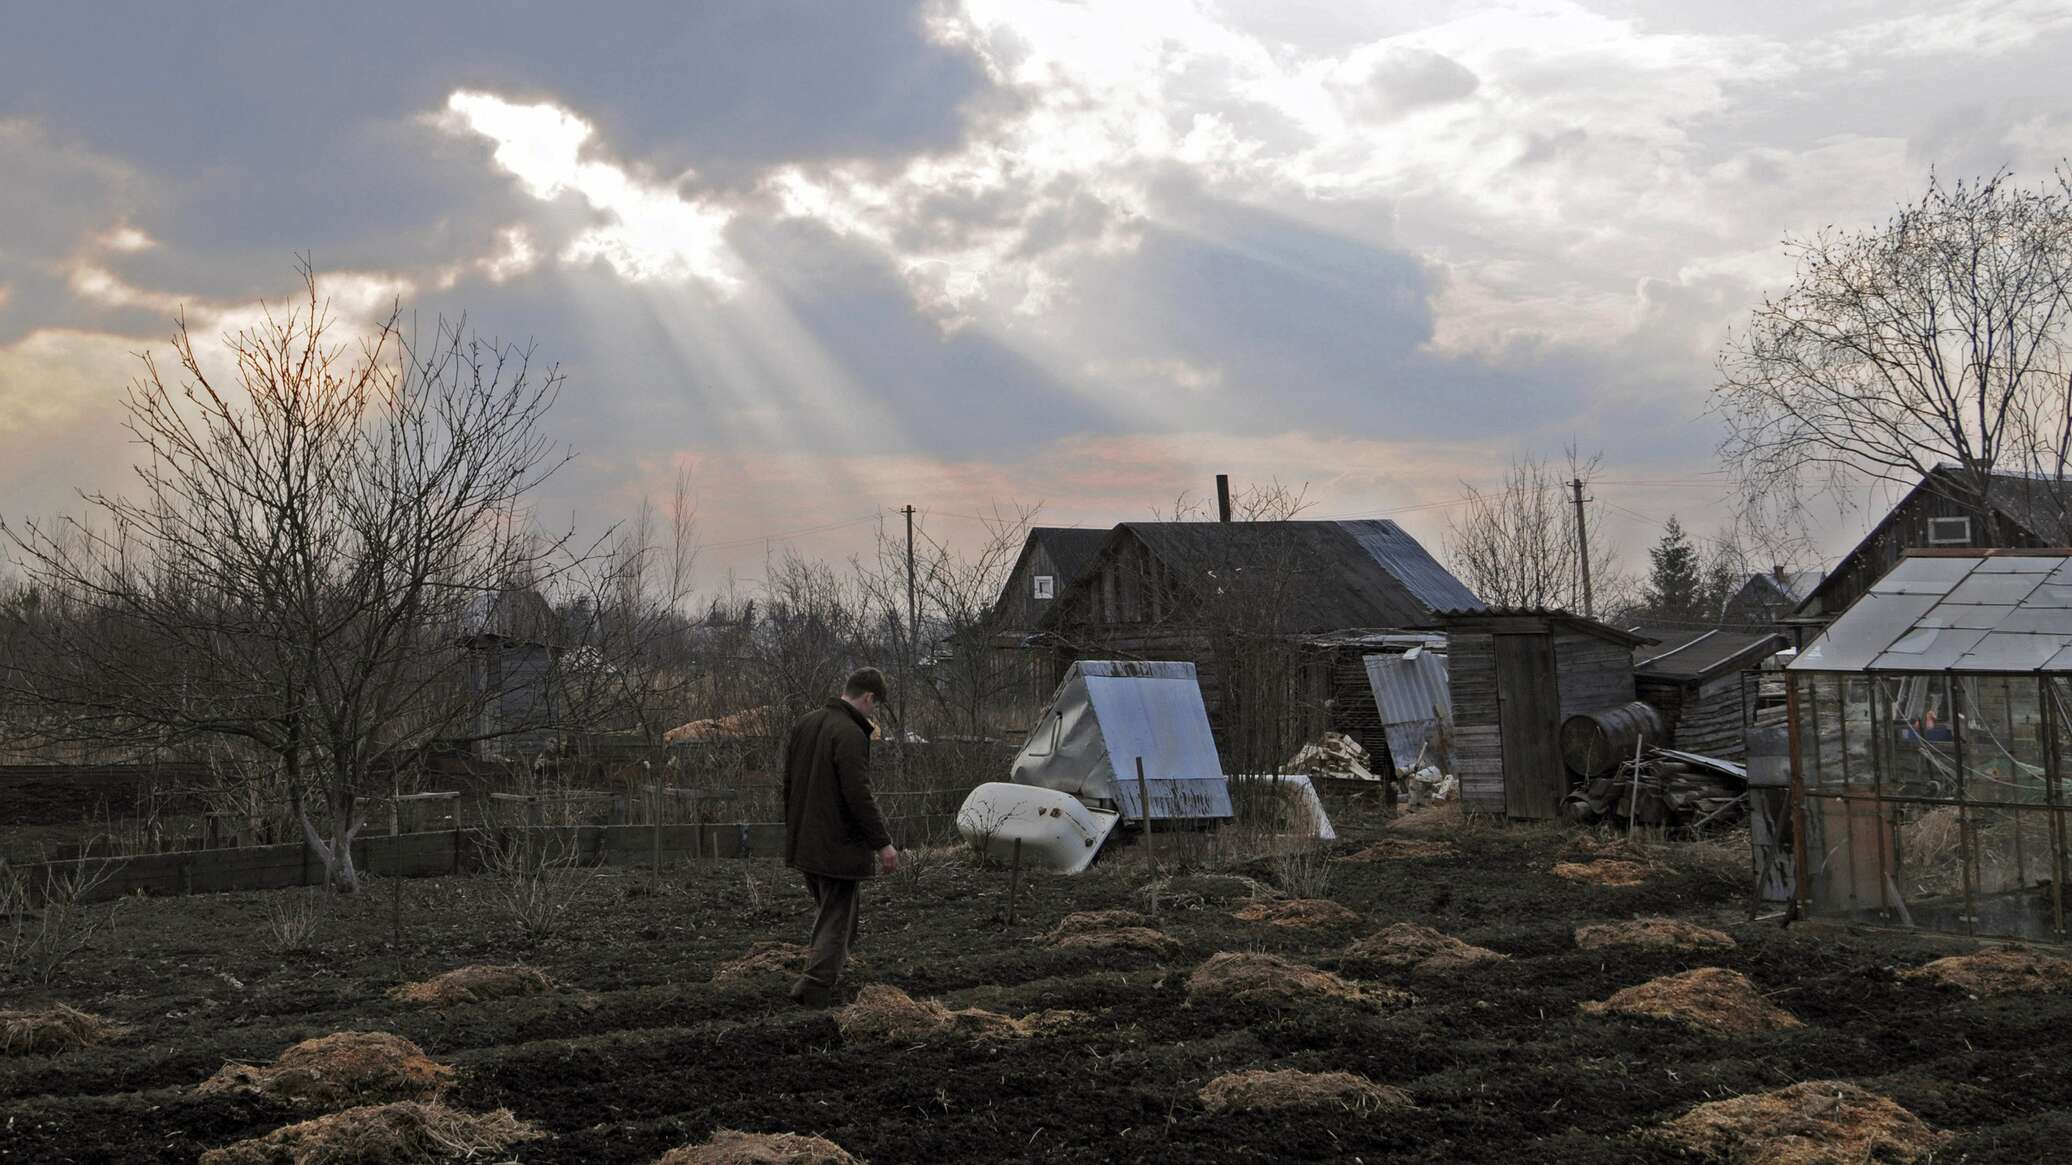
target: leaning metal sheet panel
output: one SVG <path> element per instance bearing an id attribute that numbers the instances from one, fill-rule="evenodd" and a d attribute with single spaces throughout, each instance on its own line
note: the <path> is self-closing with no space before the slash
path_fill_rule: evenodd
<path id="1" fill-rule="evenodd" d="M 1140 817 L 1143 811 L 1134 776 L 1136 759 L 1142 757 L 1151 799 L 1152 817 L 1227 818 L 1234 812 L 1198 684 L 1191 678 L 1086 676 L 1085 683 L 1114 776 L 1115 798 L 1127 816 Z"/>
<path id="2" fill-rule="evenodd" d="M 1862 671 L 1914 626 L 1915 622 L 1939 601 L 1937 596 L 1912 594 L 1871 594 L 1859 600 L 1787 666 L 1790 671 Z"/>
<path id="3" fill-rule="evenodd" d="M 1077 665 L 1073 666 L 1030 732 L 1010 768 L 1010 781 L 1056 790 L 1087 799 L 1115 799 L 1110 769 L 1100 736 L 1098 722 Z"/>
<path id="4" fill-rule="evenodd" d="M 1452 715 L 1447 655 L 1426 650 L 1413 654 L 1377 654 L 1365 656 L 1364 662 L 1394 766 L 1407 766 L 1417 759 L 1433 732 L 1451 725 Z"/>

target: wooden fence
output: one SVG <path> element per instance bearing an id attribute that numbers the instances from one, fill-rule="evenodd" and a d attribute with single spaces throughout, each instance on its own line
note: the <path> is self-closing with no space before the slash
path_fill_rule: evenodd
<path id="1" fill-rule="evenodd" d="M 485 845 L 524 845 L 533 853 L 575 856 L 578 863 L 638 867 L 694 860 L 777 856 L 782 852 L 783 823 L 705 823 L 699 824 L 549 826 L 437 831 L 359 837 L 351 849 L 357 871 L 377 877 L 434 877 L 481 870 Z M 51 876 L 73 876 L 82 871 L 106 871 L 87 898 L 96 901 L 136 894 L 161 895 L 272 889 L 321 885 L 324 871 L 316 852 L 304 842 L 19 864 L 11 868 L 26 880 L 32 895 L 41 895 Z M 954 827 L 954 815 L 935 814 L 889 818 L 887 823 L 897 840 L 911 845 L 940 835 Z"/>

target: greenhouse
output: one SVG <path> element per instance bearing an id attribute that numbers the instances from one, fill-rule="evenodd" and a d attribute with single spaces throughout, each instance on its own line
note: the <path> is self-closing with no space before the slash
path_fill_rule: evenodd
<path id="1" fill-rule="evenodd" d="M 1929 930 L 2062 941 L 2066 937 L 2067 775 L 2072 772 L 2072 551 L 1913 551 L 1804 650 L 1788 667 L 1798 902 L 1808 916 Z"/>

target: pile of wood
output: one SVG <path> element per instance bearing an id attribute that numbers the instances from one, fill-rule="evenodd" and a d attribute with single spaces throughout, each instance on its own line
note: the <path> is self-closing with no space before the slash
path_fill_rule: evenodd
<path id="1" fill-rule="evenodd" d="M 1584 824 L 1612 822 L 1685 829 L 1696 832 L 1724 829 L 1740 822 L 1745 814 L 1746 774 L 1741 766 L 1675 750 L 1649 749 L 1638 762 L 1624 761 L 1614 772 L 1588 779 L 1565 799 L 1564 810 L 1570 820 Z"/>

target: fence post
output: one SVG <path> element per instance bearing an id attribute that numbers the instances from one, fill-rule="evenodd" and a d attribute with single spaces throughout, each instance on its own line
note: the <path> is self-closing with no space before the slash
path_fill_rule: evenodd
<path id="1" fill-rule="evenodd" d="M 651 887 L 659 891 L 659 870 L 661 855 L 661 836 L 664 798 L 663 793 L 663 783 L 664 777 L 658 774 L 653 780 L 651 793 L 653 800 L 653 823 L 651 831 Z"/>
<path id="2" fill-rule="evenodd" d="M 1022 839 L 1016 838 L 1013 842 L 1010 877 L 1010 892 L 1005 924 L 1011 927 L 1015 921 L 1017 898 L 1022 865 L 1021 863 Z"/>
<path id="3" fill-rule="evenodd" d="M 1136 777 L 1140 799 L 1140 811 L 1141 825 L 1145 839 L 1147 855 L 1152 851 L 1152 831 L 1148 785 L 1145 775 L 1143 758 L 1139 756 L 1135 760 Z"/>

